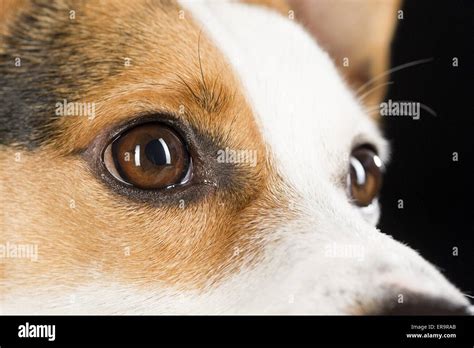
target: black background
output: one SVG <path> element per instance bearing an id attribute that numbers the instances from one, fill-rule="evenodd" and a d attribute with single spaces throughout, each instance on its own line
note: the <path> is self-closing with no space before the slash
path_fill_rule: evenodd
<path id="1" fill-rule="evenodd" d="M 409 344 L 419 347 L 435 347 L 440 345 L 452 347 L 472 347 L 474 317 L 444 317 L 376 316 L 200 316 L 68 316 L 64 317 L 50 316 L 0 316 L 0 326 L 2 330 L 0 340 L 3 348 L 33 346 L 65 346 L 82 347 L 94 343 L 93 347 L 100 347 L 106 344 L 135 347 L 147 343 L 156 343 L 148 347 L 161 347 L 170 345 L 197 347 L 208 347 L 212 344 L 219 348 L 228 344 L 246 344 L 253 343 L 252 347 L 260 347 L 267 344 L 271 347 L 280 346 L 294 347 L 302 343 L 307 347 L 320 347 L 320 343 L 341 344 L 348 347 L 367 347 L 367 344 L 377 344 L 376 347 L 384 347 L 380 342 L 387 343 L 392 347 Z M 27 323 L 37 325 L 52 324 L 56 325 L 56 337 L 54 342 L 50 342 L 45 338 L 18 338 L 18 327 Z M 442 333 L 456 333 L 456 337 L 442 339 L 424 338 L 407 338 L 406 333 L 439 333 L 443 331 L 437 329 L 420 331 L 412 328 L 412 325 L 428 325 L 432 325 L 436 328 L 438 324 L 456 326 L 456 328 Z"/>
<path id="2" fill-rule="evenodd" d="M 474 117 L 474 53 L 474 0 L 428 1 L 406 0 L 403 8 L 404 19 L 400 21 L 392 47 L 392 67 L 424 58 L 433 58 L 432 62 L 416 66 L 393 73 L 391 78 L 393 82 L 385 99 L 400 100 L 409 100 L 425 104 L 436 112 L 436 117 L 421 109 L 421 120 L 413 120 L 408 117 L 383 117 L 384 132 L 392 147 L 392 160 L 388 167 L 381 196 L 382 217 L 379 225 L 383 231 L 408 244 L 433 263 L 466 294 L 474 295 L 474 173 L 473 169 Z M 399 198 L 404 200 L 404 209 L 398 209 L 397 205 Z M 459 67 L 452 67 L 453 57 L 459 58 Z M 458 153 L 459 162 L 452 162 L 453 151 Z M 453 256 L 453 247 L 459 247 L 459 256 Z"/>

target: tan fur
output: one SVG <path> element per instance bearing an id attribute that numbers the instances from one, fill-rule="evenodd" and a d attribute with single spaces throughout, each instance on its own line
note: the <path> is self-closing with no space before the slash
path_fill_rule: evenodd
<path id="1" fill-rule="evenodd" d="M 281 191 L 282 184 L 273 170 L 251 111 L 233 74 L 226 62 L 187 13 L 185 19 L 179 19 L 179 6 L 172 5 L 164 10 L 157 9 L 156 27 L 150 26 L 139 52 L 124 52 L 132 57 L 132 65 L 100 86 L 92 86 L 83 92 L 80 101 L 97 103 L 96 117 L 92 120 L 82 117 L 62 117 L 56 122 L 62 130 L 59 137 L 50 144 L 33 151 L 2 147 L 1 155 L 2 208 L 3 216 L 1 242 L 38 244 L 40 261 L 5 259 L 3 265 L 5 272 L 2 276 L 4 289 L 12 290 L 16 287 L 34 287 L 50 283 L 58 286 L 78 285 L 93 281 L 98 274 L 106 274 L 118 281 L 130 282 L 147 287 L 158 283 L 198 288 L 209 282 L 216 282 L 258 256 L 266 226 L 273 227 L 290 216 L 287 200 Z M 256 149 L 259 157 L 256 167 L 245 167 L 245 189 L 231 195 L 218 189 L 211 190 L 195 204 L 184 202 L 185 208 L 181 209 L 179 200 L 170 206 L 156 207 L 150 204 L 135 202 L 111 190 L 88 166 L 88 160 L 77 153 L 90 147 L 93 141 L 118 124 L 145 111 L 161 112 L 165 110 L 185 118 L 197 128 L 216 136 L 228 136 L 226 146 L 238 149 Z M 107 33 L 109 24 L 95 8 L 96 2 L 87 2 L 80 14 L 97 33 Z M 117 19 L 128 20 L 131 12 L 139 10 L 144 3 L 113 0 L 106 9 Z M 203 74 L 207 84 L 214 84 L 220 95 L 204 94 L 198 54 L 199 39 Z M 197 97 L 191 93 L 183 80 L 194 90 L 202 92 Z M 89 52 L 100 60 L 103 52 Z M 21 161 L 15 162 L 16 152 L 21 153 Z M 181 105 L 186 111 L 182 116 L 179 112 Z M 104 39 L 104 52 L 109 48 Z"/>
<path id="2" fill-rule="evenodd" d="M 390 45 L 397 21 L 397 12 L 401 7 L 402 0 L 288 0 L 292 9 L 294 9 L 296 19 L 304 24 L 322 46 L 329 52 L 340 71 L 346 78 L 355 91 L 365 84 L 367 85 L 363 93 L 373 89 L 371 93 L 366 96 L 363 101 L 365 105 L 371 106 L 380 101 L 387 89 L 384 85 L 388 80 L 388 76 L 378 79 L 373 84 L 368 81 L 389 69 L 390 63 Z M 345 57 L 349 58 L 349 67 L 343 66 L 343 61 Z"/>
<path id="3" fill-rule="evenodd" d="M 14 19 L 24 8 L 28 4 L 27 0 L 0 0 L 0 35 L 4 34 L 8 31 L 8 27 Z"/>
<path id="4" fill-rule="evenodd" d="M 253 5 L 264 6 L 262 7 L 270 8 L 278 12 L 284 16 L 288 16 L 290 8 L 289 9 L 288 3 L 284 0 L 243 0 L 241 2 Z"/>
<path id="5" fill-rule="evenodd" d="M 74 101 L 96 102 L 96 118 L 89 120 L 85 117 L 61 117 L 54 123 L 62 131 L 46 145 L 32 151 L 22 148 L 2 147 L 0 154 L 1 209 L 2 213 L 0 242 L 38 244 L 40 260 L 4 259 L 0 265 L 1 294 L 19 288 L 32 288 L 49 284 L 57 286 L 72 286 L 88 283 L 105 274 L 116 280 L 149 287 L 156 284 L 175 285 L 188 288 L 201 288 L 207 283 L 217 282 L 258 258 L 262 247 L 260 243 L 267 229 L 274 229 L 293 215 L 288 206 L 289 194 L 274 168 L 240 85 L 224 58 L 186 12 L 184 18 L 180 20 L 180 6 L 166 2 L 153 8 L 155 20 L 134 38 L 142 38 L 139 47 L 126 46 L 120 57 L 131 57 L 131 67 L 125 67 L 121 58 L 116 63 L 121 72 L 98 85 L 86 79 L 80 81 L 83 90 L 57 90 L 65 97 L 74 96 Z M 219 189 L 208 189 L 198 202 L 184 202 L 185 208 L 180 208 L 180 202 L 163 206 L 134 201 L 115 192 L 90 168 L 87 156 L 98 156 L 93 142 L 124 121 L 132 119 L 143 112 L 168 112 L 185 119 L 195 127 L 213 137 L 226 139 L 225 145 L 232 148 L 257 150 L 258 158 L 257 166 L 241 168 L 245 186 L 240 192 L 226 192 Z M 77 21 L 102 38 L 99 50 L 82 47 L 80 53 L 98 62 L 115 54 L 114 45 L 120 38 L 120 21 L 126 22 L 142 11 L 150 11 L 150 2 L 114 0 L 101 4 L 92 0 L 77 5 Z M 3 8 L 13 9 L 12 3 L 2 0 Z M 14 11 L 4 11 L 4 18 L 14 16 Z M 288 13 L 283 5 L 277 5 L 277 11 Z M 362 53 L 354 58 L 355 62 L 364 61 Z M 106 75 L 98 65 L 95 73 Z M 384 64 L 374 63 L 379 71 Z M 386 43 L 381 43 L 376 49 L 382 49 Z M 81 55 L 70 57 L 72 62 Z M 18 152 L 22 159 L 15 161 Z"/>

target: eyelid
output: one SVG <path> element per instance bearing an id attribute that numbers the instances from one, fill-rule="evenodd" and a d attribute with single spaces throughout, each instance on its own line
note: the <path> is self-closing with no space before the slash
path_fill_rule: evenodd
<path id="1" fill-rule="evenodd" d="M 383 164 L 383 169 L 390 161 L 390 151 L 389 142 L 380 136 L 370 136 L 363 134 L 358 134 L 354 139 L 349 150 L 349 154 L 358 147 L 363 146 L 367 146 L 372 148 L 373 150 L 381 160 Z"/>
<path id="2" fill-rule="evenodd" d="M 178 117 L 173 113 L 165 112 L 167 113 L 159 112 L 151 113 L 148 112 L 136 114 L 133 118 L 125 120 L 124 121 L 114 125 L 106 134 L 107 138 L 111 139 L 110 143 L 127 130 L 140 125 L 148 123 L 157 122 L 174 129 L 183 139 L 188 140 L 190 133 L 188 130 L 190 126 L 186 124 L 182 119 Z"/>
<path id="3" fill-rule="evenodd" d="M 235 185 L 235 181 L 226 177 L 224 181 L 220 174 L 220 168 L 215 166 L 213 162 L 207 161 L 222 145 L 215 142 L 213 137 L 174 114 L 165 114 L 161 112 L 149 113 L 143 114 L 138 114 L 124 122 L 114 124 L 101 131 L 89 144 L 87 148 L 81 155 L 82 159 L 87 163 L 90 170 L 100 184 L 104 185 L 108 192 L 117 195 L 117 199 L 125 199 L 129 202 L 134 202 L 140 204 L 150 204 L 154 206 L 173 205 L 181 199 L 191 204 L 199 202 L 210 194 L 214 194 L 217 188 L 224 190 L 230 186 Z M 139 125 L 154 122 L 161 123 L 176 130 L 186 143 L 192 159 L 192 177 L 186 176 L 186 184 L 166 188 L 166 194 L 159 190 L 142 190 L 119 181 L 111 175 L 105 166 L 102 159 L 108 145 L 129 129 Z"/>

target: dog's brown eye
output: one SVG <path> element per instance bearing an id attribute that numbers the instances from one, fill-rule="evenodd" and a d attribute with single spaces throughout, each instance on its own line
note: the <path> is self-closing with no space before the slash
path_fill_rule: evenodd
<path id="1" fill-rule="evenodd" d="M 178 134 L 171 128 L 159 123 L 147 123 L 133 128 L 124 132 L 108 145 L 104 153 L 103 159 L 106 169 L 117 179 L 124 183 L 143 189 L 160 189 L 183 183 L 189 179 L 190 156 L 184 143 Z"/>
<path id="2" fill-rule="evenodd" d="M 350 159 L 350 168 L 348 176 L 348 187 L 349 193 L 355 204 L 362 207 L 367 206 L 377 197 L 381 186 L 382 178 L 382 162 L 376 153 L 370 148 L 366 146 L 361 146 L 353 150 Z"/>

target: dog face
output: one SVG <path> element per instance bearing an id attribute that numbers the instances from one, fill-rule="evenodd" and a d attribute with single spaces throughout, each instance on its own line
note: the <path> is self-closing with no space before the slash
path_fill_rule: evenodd
<path id="1" fill-rule="evenodd" d="M 272 9 L 249 4 L 210 2 L 124 1 L 71 3 L 34 1 L 6 11 L 11 25 L 5 28 L 1 47 L 2 97 L 2 177 L 3 245 L 13 249 L 21 245 L 37 246 L 37 260 L 9 256 L 0 263 L 2 306 L 7 313 L 333 313 L 368 314 L 399 312 L 411 313 L 462 313 L 468 304 L 459 291 L 415 252 L 374 228 L 380 211 L 376 199 L 383 163 L 388 157 L 387 145 L 363 106 L 341 78 L 329 56 L 299 24 Z M 276 7 L 285 13 L 284 4 Z"/>

